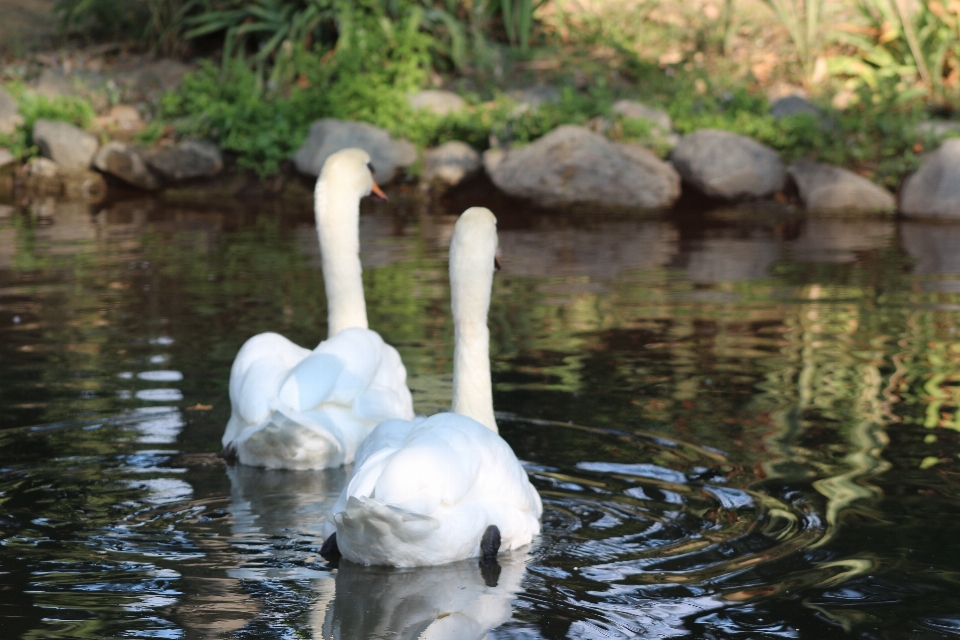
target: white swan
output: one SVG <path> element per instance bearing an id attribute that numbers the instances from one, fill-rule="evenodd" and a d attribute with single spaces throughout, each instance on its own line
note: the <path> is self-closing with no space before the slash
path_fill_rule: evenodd
<path id="1" fill-rule="evenodd" d="M 450 250 L 450 275 L 455 333 L 453 411 L 411 421 L 391 420 L 379 424 L 360 448 L 354 473 L 332 510 L 324 530 L 329 536 L 322 552 L 328 555 L 338 552 L 351 562 L 402 567 L 435 565 L 481 555 L 491 561 L 499 549 L 510 550 L 528 544 L 540 530 L 541 500 L 509 445 L 498 434 L 492 403 L 487 319 L 497 247 L 496 218 L 485 208 L 470 208 L 456 222 Z"/>
<path id="2" fill-rule="evenodd" d="M 391 418 L 413 419 L 412 397 L 406 385 L 406 371 L 396 350 L 368 327 L 359 256 L 359 200 L 372 191 L 385 198 L 372 177 L 369 154 L 359 149 L 345 149 L 328 157 L 315 188 L 315 212 L 328 308 L 329 338 L 310 351 L 275 333 L 263 333 L 250 338 L 240 350 L 232 366 L 229 387 L 232 414 L 222 439 L 225 454 L 249 465 L 300 470 L 333 467 L 352 462 L 359 444 L 379 422 Z"/>

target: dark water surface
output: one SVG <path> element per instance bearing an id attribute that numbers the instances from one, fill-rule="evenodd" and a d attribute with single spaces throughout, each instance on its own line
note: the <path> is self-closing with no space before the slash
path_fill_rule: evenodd
<path id="1" fill-rule="evenodd" d="M 897 221 L 800 218 L 762 207 L 683 211 L 645 220 L 526 213 L 517 205 L 499 207 L 502 272 L 497 276 L 490 318 L 495 396 L 502 433 L 524 462 L 545 502 L 544 533 L 528 551 L 502 556 L 497 585 L 472 562 L 408 571 L 326 564 L 319 556 L 324 511 L 345 481 L 345 470 L 301 474 L 225 466 L 215 455 L 229 412 L 227 385 L 231 360 L 246 337 L 271 329 L 311 348 L 326 335 L 323 287 L 309 198 L 296 188 L 282 196 L 167 193 L 162 200 L 129 200 L 103 206 L 49 202 L 0 207 L 0 629 L 4 638 L 634 638 L 939 638 L 960 635 L 960 341 L 960 226 Z M 445 259 L 455 217 L 471 195 L 432 205 L 399 191 L 388 205 L 365 205 L 361 238 L 370 321 L 405 359 L 418 412 L 434 412 L 450 401 L 452 341 Z"/>

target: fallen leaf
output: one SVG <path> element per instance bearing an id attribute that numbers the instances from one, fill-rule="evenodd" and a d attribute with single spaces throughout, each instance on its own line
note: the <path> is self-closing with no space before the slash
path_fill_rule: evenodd
<path id="1" fill-rule="evenodd" d="M 214 405 L 207 405 L 199 403 L 195 405 L 187 408 L 186 410 L 191 411 L 208 411 L 212 409 Z"/>

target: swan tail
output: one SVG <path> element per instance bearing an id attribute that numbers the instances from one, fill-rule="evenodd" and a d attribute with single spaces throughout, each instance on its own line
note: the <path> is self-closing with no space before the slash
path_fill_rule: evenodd
<path id="1" fill-rule="evenodd" d="M 481 564 L 495 562 L 501 545 L 501 535 L 497 525 L 489 525 L 481 538 L 480 544 L 481 558 Z"/>
<path id="2" fill-rule="evenodd" d="M 336 543 L 343 557 L 354 562 L 365 564 L 390 564 L 396 566 L 415 566 L 423 563 L 420 559 L 423 553 L 423 543 L 439 529 L 439 523 L 435 518 L 390 505 L 383 504 L 372 498 L 351 496 L 347 501 L 346 508 L 334 515 L 337 533 Z"/>
<path id="3" fill-rule="evenodd" d="M 254 428 L 246 430 L 241 437 L 228 445 L 234 449 L 240 462 L 246 465 L 297 470 L 323 469 L 343 465 L 346 451 L 343 443 L 334 431 L 299 415 L 295 419 L 278 410 L 274 410 L 266 421 Z"/>

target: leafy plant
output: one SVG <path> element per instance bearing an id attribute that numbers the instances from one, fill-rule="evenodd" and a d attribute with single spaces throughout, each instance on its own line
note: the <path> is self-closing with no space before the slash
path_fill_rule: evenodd
<path id="1" fill-rule="evenodd" d="M 0 134 L 0 145 L 8 148 L 18 159 L 36 154 L 31 135 L 32 129 L 36 120 L 45 119 L 65 121 L 83 128 L 89 127 L 96 114 L 89 101 L 81 97 L 64 95 L 53 97 L 43 96 L 27 89 L 19 82 L 8 83 L 5 87 L 17 102 L 20 113 L 24 120 L 23 125 L 11 134 Z"/>
<path id="2" fill-rule="evenodd" d="M 901 83 L 904 88 L 920 87 L 931 97 L 941 100 L 951 97 L 957 99 L 960 86 L 960 3 L 950 2 L 947 6 L 937 1 L 909 4 L 903 0 L 855 0 L 862 23 L 843 25 L 837 39 L 853 50 L 854 54 L 834 56 L 830 61 L 831 72 L 849 76 L 861 84 L 874 88 L 886 79 Z"/>
<path id="3" fill-rule="evenodd" d="M 144 0 L 132 0 L 121 2 L 117 0 L 55 0 L 53 12 L 59 16 L 62 29 L 68 32 L 78 34 L 87 39 L 102 37 L 116 38 L 133 33 L 141 34 L 149 19 L 149 7 Z"/>
<path id="4" fill-rule="evenodd" d="M 487 6 L 487 12 L 491 18 L 497 18 L 501 21 L 508 40 L 511 44 L 518 45 L 525 52 L 528 48 L 534 24 L 534 12 L 542 6 L 546 4 L 548 0 L 492 0 Z"/>
<path id="5" fill-rule="evenodd" d="M 816 62 L 821 52 L 824 41 L 822 20 L 823 8 L 823 0 L 763 0 L 766 4 L 772 8 L 778 19 L 787 30 L 796 50 L 805 81 L 812 81 L 816 72 Z"/>

